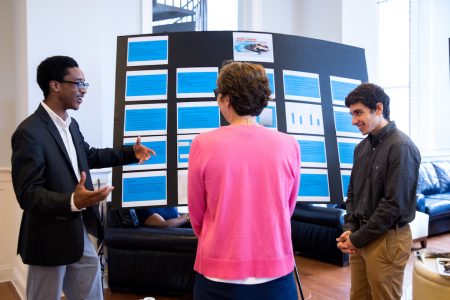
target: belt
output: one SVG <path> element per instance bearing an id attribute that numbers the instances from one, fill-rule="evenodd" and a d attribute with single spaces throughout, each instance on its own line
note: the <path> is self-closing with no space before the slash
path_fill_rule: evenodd
<path id="1" fill-rule="evenodd" d="M 397 229 L 401 228 L 407 224 L 409 223 L 398 223 L 393 225 L 388 229 Z M 359 219 L 359 227 L 361 228 L 363 225 L 368 223 L 368 220 L 364 218 L 363 219 Z"/>

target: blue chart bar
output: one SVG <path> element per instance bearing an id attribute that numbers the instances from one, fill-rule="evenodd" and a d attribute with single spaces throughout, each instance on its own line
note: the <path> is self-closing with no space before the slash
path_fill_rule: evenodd
<path id="1" fill-rule="evenodd" d="M 178 159 L 177 163 L 179 169 L 180 168 L 188 167 L 188 164 L 190 149 L 192 142 L 196 135 L 180 135 L 179 134 L 177 143 L 178 155 Z"/>
<path id="2" fill-rule="evenodd" d="M 161 109 L 134 110 L 126 111 L 126 119 L 127 121 L 125 125 L 125 131 L 137 131 L 160 130 L 166 130 L 166 122 L 165 118 L 166 114 L 166 109 L 159 108 Z"/>
<path id="3" fill-rule="evenodd" d="M 218 75 L 218 68 L 186 68 L 184 69 L 182 68 L 177 70 L 177 98 L 202 97 L 213 97 L 214 93 L 213 92 L 216 87 L 216 82 Z"/>
<path id="4" fill-rule="evenodd" d="M 345 82 L 335 81 L 331 81 L 332 93 L 333 100 L 336 100 L 345 101 L 346 96 L 355 88 L 357 87 L 357 84 Z"/>
<path id="5" fill-rule="evenodd" d="M 128 61 L 131 62 L 154 61 L 166 61 L 168 58 L 168 40 L 158 40 L 154 41 L 143 41 L 129 42 L 128 47 Z"/>
<path id="6" fill-rule="evenodd" d="M 353 164 L 353 160 L 354 148 L 356 147 L 356 143 L 352 143 L 338 142 L 338 147 L 339 157 L 340 163 L 347 164 Z"/>
<path id="7" fill-rule="evenodd" d="M 201 104 L 197 102 L 191 106 L 185 103 L 178 103 L 178 124 L 177 129 L 178 133 L 198 133 L 206 131 L 220 127 L 220 115 L 218 106 L 214 103 L 208 103 L 204 105 L 198 105 Z"/>
<path id="8" fill-rule="evenodd" d="M 328 178 L 328 174 L 308 174 L 302 173 L 301 177 L 299 193 L 299 197 L 309 198 L 312 200 L 317 200 L 322 197 L 329 198 Z"/>
<path id="9" fill-rule="evenodd" d="M 319 75 L 317 74 L 301 72 L 295 71 L 283 70 L 283 81 L 284 87 L 285 99 L 290 100 L 299 100 L 320 103 L 321 101 L 319 81 Z"/>
<path id="10" fill-rule="evenodd" d="M 341 176 L 342 188 L 343 194 L 345 199 L 347 197 L 348 185 L 349 187 L 350 179 L 350 175 L 348 174 L 342 174 Z"/>
<path id="11" fill-rule="evenodd" d="M 347 109 L 347 111 L 338 111 L 336 107 L 335 106 L 334 111 L 335 123 L 337 135 L 346 136 L 352 136 L 361 137 L 361 133 L 357 127 L 353 125 L 352 124 L 352 118 Z"/>
<path id="12" fill-rule="evenodd" d="M 275 97 L 275 87 L 274 70 L 272 69 L 266 69 L 266 73 L 269 80 L 269 84 L 271 92 L 271 97 Z"/>
<path id="13" fill-rule="evenodd" d="M 133 135 L 156 134 L 165 134 L 167 129 L 167 109 L 166 105 L 154 104 L 156 105 L 147 105 L 125 106 L 125 115 L 124 134 L 127 136 Z"/>
<path id="14" fill-rule="evenodd" d="M 147 138 L 145 138 L 140 142 L 147 147 L 154 150 L 156 152 L 156 156 L 153 156 L 149 159 L 140 164 L 139 163 L 131 164 L 123 166 L 123 170 L 149 169 L 156 168 L 166 168 L 167 164 L 167 159 L 166 161 L 167 153 L 167 143 L 164 136 L 164 140 L 142 141 Z M 134 142 L 128 142 L 124 145 L 134 145 Z"/>
<path id="15" fill-rule="evenodd" d="M 360 80 L 338 77 L 334 76 L 330 76 L 330 83 L 332 96 L 332 100 L 334 105 L 340 105 L 344 106 L 345 104 L 345 99 L 350 92 L 358 86 L 361 82 Z"/>
<path id="16" fill-rule="evenodd" d="M 148 201 L 163 200 L 167 199 L 166 190 L 166 176 L 150 176 L 146 177 L 139 177 L 123 178 L 122 189 L 123 187 L 123 202 L 133 202 Z"/>
<path id="17" fill-rule="evenodd" d="M 301 151 L 301 159 L 302 165 L 305 165 L 305 163 L 326 163 L 325 147 L 325 143 L 326 142 L 322 141 L 300 140 L 299 143 Z"/>
<path id="18" fill-rule="evenodd" d="M 132 100 L 163 100 L 167 99 L 167 70 L 159 70 L 157 71 L 133 71 L 127 72 L 126 81 L 126 89 L 125 100 L 129 101 Z"/>

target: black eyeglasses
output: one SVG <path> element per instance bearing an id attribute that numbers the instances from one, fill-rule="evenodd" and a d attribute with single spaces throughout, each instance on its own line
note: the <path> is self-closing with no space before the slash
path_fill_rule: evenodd
<path id="1" fill-rule="evenodd" d="M 222 92 L 224 91 L 222 91 L 219 89 L 214 89 L 214 94 L 216 99 L 217 98 L 219 93 L 225 94 Z"/>
<path id="2" fill-rule="evenodd" d="M 79 90 L 83 89 L 87 90 L 89 86 L 89 83 L 85 82 L 78 82 L 72 81 L 62 80 L 58 82 L 63 82 L 67 83 L 76 84 Z"/>

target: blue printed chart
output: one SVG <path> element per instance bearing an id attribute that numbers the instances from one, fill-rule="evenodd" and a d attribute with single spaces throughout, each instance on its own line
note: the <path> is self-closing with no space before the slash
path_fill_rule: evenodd
<path id="1" fill-rule="evenodd" d="M 167 104 L 141 104 L 137 105 L 125 105 L 124 131 L 124 135 L 127 136 L 154 135 L 165 135 L 167 131 Z"/>
<path id="2" fill-rule="evenodd" d="M 125 100 L 128 101 L 161 100 L 167 100 L 167 84 L 168 70 L 146 70 L 144 71 L 130 71 L 126 72 L 126 83 Z"/>
<path id="3" fill-rule="evenodd" d="M 269 80 L 269 84 L 271 92 L 270 98 L 273 99 L 274 99 L 276 98 L 275 87 L 274 69 L 266 68 L 265 68 L 267 76 Z"/>
<path id="4" fill-rule="evenodd" d="M 189 135 L 178 135 L 177 140 L 177 167 L 180 168 L 187 168 L 188 166 L 188 162 L 190 150 L 191 145 L 193 140 L 197 135 L 193 134 Z"/>
<path id="5" fill-rule="evenodd" d="M 306 101 L 308 102 L 321 103 L 320 87 L 319 82 L 319 76 L 318 74 L 295 71 L 287 70 L 283 70 L 283 82 L 285 98 L 287 100 Z"/>
<path id="6" fill-rule="evenodd" d="M 296 139 L 299 144 L 301 153 L 301 167 L 312 167 L 327 168 L 327 162 L 325 142 L 325 138 L 322 136 L 293 135 L 292 135 Z"/>
<path id="7" fill-rule="evenodd" d="M 210 97 L 214 97 L 214 90 L 216 87 L 216 83 L 218 75 L 218 67 L 200 67 L 198 68 L 177 68 L 177 89 L 176 87 L 177 94 L 176 98 L 195 98 Z"/>
<path id="8" fill-rule="evenodd" d="M 123 171 L 147 170 L 150 169 L 167 169 L 167 136 L 149 136 L 141 138 L 141 143 L 148 148 L 152 149 L 156 152 L 156 156 L 153 156 L 149 159 L 145 161 L 141 164 L 137 163 L 123 166 Z M 124 138 L 124 145 L 132 145 L 136 142 L 136 138 Z"/>
<path id="9" fill-rule="evenodd" d="M 301 170 L 301 175 L 300 186 L 297 200 L 300 201 L 328 202 L 330 201 L 330 195 L 328 174 L 327 170 L 323 169 L 305 169 L 307 168 Z"/>
<path id="10" fill-rule="evenodd" d="M 347 192 L 350 181 L 351 170 L 341 170 L 341 178 L 342 190 L 344 201 L 348 200 L 347 199 Z"/>
<path id="11" fill-rule="evenodd" d="M 324 135 L 324 131 L 322 109 L 321 105 L 311 104 L 289 102 L 285 103 L 287 133 L 311 134 Z"/>
<path id="12" fill-rule="evenodd" d="M 125 207 L 152 206 L 159 205 L 167 205 L 167 171 L 149 171 L 145 172 L 122 173 L 122 206 Z"/>
<path id="13" fill-rule="evenodd" d="M 220 125 L 220 115 L 219 108 L 217 102 L 209 101 L 205 101 L 203 102 L 189 102 L 177 103 L 177 133 L 182 134 L 199 133 L 209 131 L 218 128 Z"/>
<path id="14" fill-rule="evenodd" d="M 360 84 L 361 84 L 361 80 L 357 80 L 353 79 L 338 77 L 334 76 L 330 76 L 330 84 L 331 88 L 332 98 L 333 105 L 338 105 L 345 106 L 345 99 L 350 92 Z"/>
<path id="15" fill-rule="evenodd" d="M 164 64 L 168 64 L 168 36 L 145 36 L 143 37 L 132 37 L 128 38 L 127 57 L 127 66 L 155 65 Z"/>
<path id="16" fill-rule="evenodd" d="M 361 143 L 361 139 L 351 138 L 346 138 L 338 137 L 337 140 L 338 154 L 339 156 L 340 168 L 352 168 L 353 164 L 353 160 L 354 150 L 356 146 L 360 141 Z"/>
<path id="17" fill-rule="evenodd" d="M 277 124 L 277 116 L 276 103 L 273 101 L 269 101 L 268 104 L 263 110 L 260 115 L 256 117 L 256 121 L 261 125 L 268 128 L 274 129 L 278 129 Z"/>
<path id="18" fill-rule="evenodd" d="M 335 106 L 334 108 L 333 106 L 336 132 L 337 137 L 338 136 L 351 137 L 357 137 L 361 138 L 362 134 L 356 126 L 352 125 L 352 117 L 348 108 L 344 107 L 339 107 Z"/>

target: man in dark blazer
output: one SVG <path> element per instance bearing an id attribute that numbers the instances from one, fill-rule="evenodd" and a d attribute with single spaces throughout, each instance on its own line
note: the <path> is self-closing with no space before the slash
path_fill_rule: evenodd
<path id="1" fill-rule="evenodd" d="M 142 162 L 155 155 L 154 151 L 142 145 L 139 137 L 135 145 L 116 149 L 97 149 L 89 146 L 85 141 L 76 121 L 67 114 L 68 109 L 78 110 L 89 85 L 75 60 L 66 56 L 52 56 L 41 62 L 37 70 L 37 81 L 44 94 L 44 98 L 37 110 L 20 124 L 12 136 L 12 172 L 13 184 L 17 199 L 23 211 L 18 246 L 18 251 L 24 263 L 29 265 L 27 284 L 27 299 L 59 300 L 63 290 L 68 299 L 102 299 L 100 267 L 96 251 L 89 239 L 87 232 L 101 239 L 103 234 L 99 218 L 98 203 L 106 198 L 114 187 L 108 186 L 94 191 L 89 169 L 109 167 L 138 162 Z"/>

